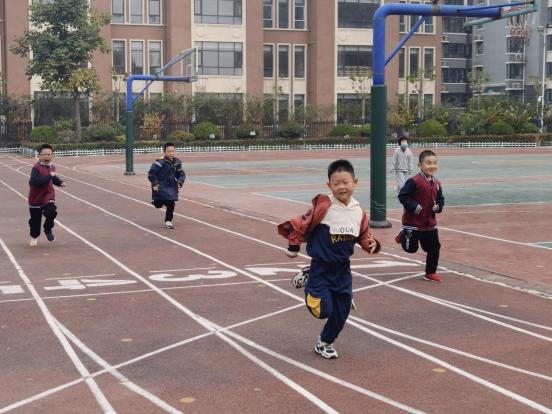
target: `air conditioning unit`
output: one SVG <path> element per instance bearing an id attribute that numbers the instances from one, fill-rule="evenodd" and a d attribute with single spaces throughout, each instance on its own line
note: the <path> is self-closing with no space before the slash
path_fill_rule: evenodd
<path id="1" fill-rule="evenodd" d="M 444 34 L 442 36 L 442 42 L 449 42 L 449 38 L 448 35 Z"/>
<path id="2" fill-rule="evenodd" d="M 515 57 L 515 61 L 518 62 L 522 62 L 524 58 L 524 57 L 523 53 L 517 53 L 513 56 Z"/>
<path id="3" fill-rule="evenodd" d="M 521 89 L 521 82 L 512 82 L 511 87 L 512 85 L 512 89 Z"/>

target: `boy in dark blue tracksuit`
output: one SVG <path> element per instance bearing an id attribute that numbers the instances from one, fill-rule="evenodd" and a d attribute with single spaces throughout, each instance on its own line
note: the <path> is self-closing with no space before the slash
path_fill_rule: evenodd
<path id="1" fill-rule="evenodd" d="M 169 142 L 164 145 L 163 149 L 164 153 L 164 157 L 157 160 L 153 163 L 148 173 L 148 178 L 152 186 L 152 204 L 157 208 L 166 207 L 165 222 L 163 227 L 173 230 L 174 226 L 172 222 L 174 213 L 175 203 L 178 199 L 179 188 L 183 185 L 186 177 L 180 160 L 175 157 L 175 148 L 174 144 Z"/>
<path id="2" fill-rule="evenodd" d="M 352 277 L 350 265 L 350 257 L 354 252 L 356 242 L 369 254 L 377 253 L 380 249 L 380 244 L 370 233 L 367 215 L 360 205 L 352 196 L 354 188 L 359 180 L 355 179 L 353 166 L 346 160 L 336 160 L 328 168 L 328 187 L 332 192 L 327 195 L 318 194 L 313 200 L 313 206 L 306 214 L 292 218 L 278 226 L 278 233 L 288 239 L 287 257 L 297 257 L 302 242 L 307 241 L 307 252 L 311 258 L 310 272 L 305 285 L 305 298 L 307 307 L 315 318 L 328 319 L 313 350 L 326 359 L 336 359 L 338 355 L 332 344 L 343 328 L 349 314 L 352 303 Z M 293 282 L 296 287 L 301 287 L 304 282 L 304 277 L 301 283 Z"/>

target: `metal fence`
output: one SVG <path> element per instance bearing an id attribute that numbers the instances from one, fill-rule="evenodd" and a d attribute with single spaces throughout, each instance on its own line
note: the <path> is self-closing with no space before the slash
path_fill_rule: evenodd
<path id="1" fill-rule="evenodd" d="M 0 115 L 0 147 L 7 146 L 11 144 L 17 144 L 28 140 L 32 129 L 32 121 L 7 120 Z"/>

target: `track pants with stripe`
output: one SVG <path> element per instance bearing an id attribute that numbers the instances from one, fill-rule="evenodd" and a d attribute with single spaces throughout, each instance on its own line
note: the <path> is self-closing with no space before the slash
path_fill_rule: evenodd
<path id="1" fill-rule="evenodd" d="M 320 334 L 320 339 L 327 343 L 333 343 L 343 328 L 350 312 L 352 300 L 352 278 L 350 266 L 350 262 L 340 263 L 328 263 L 313 259 L 311 263 L 309 277 L 305 286 L 306 304 L 312 315 L 319 319 L 328 319 Z"/>

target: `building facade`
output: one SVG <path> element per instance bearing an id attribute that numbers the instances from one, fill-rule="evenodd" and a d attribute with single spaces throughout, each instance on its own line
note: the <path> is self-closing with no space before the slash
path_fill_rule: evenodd
<path id="1" fill-rule="evenodd" d="M 153 74 L 166 62 L 182 50 L 198 47 L 200 79 L 191 85 L 175 83 L 154 83 L 146 94 L 146 99 L 156 94 L 177 93 L 238 95 L 270 98 L 277 102 L 279 113 L 284 117 L 299 107 L 308 105 L 337 107 L 336 116 L 340 121 L 360 122 L 369 120 L 369 94 L 371 82 L 373 31 L 373 15 L 380 3 L 375 0 L 91 0 L 94 10 L 111 14 L 112 22 L 101 31 L 111 48 L 110 54 L 95 53 L 92 66 L 97 70 L 102 90 L 125 93 L 125 78 L 130 74 Z M 423 68 L 428 76 L 422 86 L 425 102 L 439 103 L 440 71 L 436 69 L 441 58 L 439 25 L 432 18 L 388 66 L 387 73 L 390 103 L 408 95 L 415 102 L 416 86 L 407 82 L 406 76 Z M 29 7 L 32 1 L 50 1 L 46 0 L 25 0 L 2 2 L 2 38 L 0 55 L 6 94 L 42 96 L 39 78 L 27 79 L 24 73 L 25 61 L 9 52 L 9 46 L 29 25 Z M 388 18 L 387 50 L 388 54 L 415 19 Z M 180 65 L 166 72 L 170 75 L 179 75 Z M 135 82 L 135 92 L 143 89 L 143 82 Z"/>

